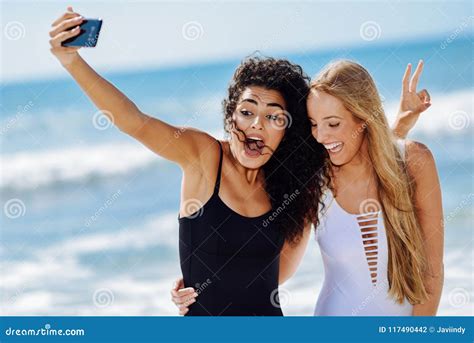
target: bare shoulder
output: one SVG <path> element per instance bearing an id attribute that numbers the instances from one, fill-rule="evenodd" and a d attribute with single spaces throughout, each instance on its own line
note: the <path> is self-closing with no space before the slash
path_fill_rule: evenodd
<path id="1" fill-rule="evenodd" d="M 186 130 L 186 134 L 192 137 L 192 144 L 194 145 L 195 157 L 195 163 L 191 163 L 187 164 L 187 169 L 195 170 L 199 169 L 206 174 L 213 171 L 218 163 L 220 154 L 219 151 L 220 150 L 218 140 L 209 134 L 203 131 L 193 128 L 184 128 L 181 130 Z"/>
<path id="2" fill-rule="evenodd" d="M 430 149 L 424 144 L 420 142 L 411 140 L 406 140 L 406 146 L 405 144 L 407 159 L 408 161 L 416 159 L 420 159 L 428 161 L 429 160 L 434 160 L 433 155 Z"/>
<path id="3" fill-rule="evenodd" d="M 189 135 L 193 137 L 193 140 L 196 145 L 200 148 L 207 146 L 211 143 L 216 141 L 216 139 L 212 136 L 206 132 L 192 127 L 180 127 L 175 134 L 175 138 L 178 139 L 182 136 Z"/>
<path id="4" fill-rule="evenodd" d="M 195 128 L 187 127 L 179 128 L 179 129 L 175 135 L 175 139 L 180 139 L 180 134 L 192 137 L 192 143 L 191 143 L 194 147 L 197 159 L 202 163 L 208 163 L 210 158 L 216 157 L 216 151 L 218 153 L 219 147 L 216 138 L 205 132 Z"/>
<path id="5" fill-rule="evenodd" d="M 429 173 L 436 170 L 434 157 L 430 149 L 426 145 L 422 143 L 417 141 L 407 140 L 405 145 L 406 153 L 407 168 L 412 176 L 416 178 L 421 176 L 426 173 Z"/>
<path id="6" fill-rule="evenodd" d="M 188 135 L 193 135 L 193 141 L 196 159 L 187 163 L 181 165 L 183 173 L 182 190 L 182 197 L 186 199 L 192 198 L 197 199 L 205 203 L 212 193 L 217 175 L 220 153 L 219 143 L 217 139 L 206 133 L 195 129 L 189 129 L 193 132 L 187 132 Z"/>

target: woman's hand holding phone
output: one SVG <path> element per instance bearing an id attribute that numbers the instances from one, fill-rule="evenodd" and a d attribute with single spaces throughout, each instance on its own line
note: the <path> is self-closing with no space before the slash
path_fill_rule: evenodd
<path id="1" fill-rule="evenodd" d="M 61 43 L 69 38 L 77 36 L 80 32 L 80 25 L 84 19 L 80 14 L 74 12 L 71 6 L 69 6 L 66 12 L 52 23 L 52 28 L 49 34 L 51 38 L 49 42 L 51 46 L 51 51 L 64 67 L 70 64 L 79 56 L 77 51 L 81 48 L 80 47 L 62 46 Z"/>
<path id="2" fill-rule="evenodd" d="M 82 47 L 95 47 L 97 42 L 102 23 L 102 19 L 84 19 L 79 13 L 75 13 L 70 5 L 64 14 L 55 21 L 53 22 L 51 31 L 49 32 L 50 38 L 51 52 L 55 55 L 64 66 L 70 65 L 78 55 L 77 50 Z"/>

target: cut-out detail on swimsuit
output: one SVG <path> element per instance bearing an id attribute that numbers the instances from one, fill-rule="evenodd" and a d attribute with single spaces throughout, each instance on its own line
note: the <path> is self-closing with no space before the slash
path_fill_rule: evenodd
<path id="1" fill-rule="evenodd" d="M 378 211 L 377 219 L 374 213 L 368 215 L 360 212 L 349 212 L 339 205 L 330 189 L 326 189 L 324 202 L 325 208 L 320 218 L 316 233 L 316 238 L 324 265 L 324 281 L 317 302 L 314 313 L 317 316 L 413 316 L 413 305 L 405 298 L 403 303 L 399 303 L 389 295 L 388 265 L 389 255 L 389 248 L 384 220 L 384 213 L 381 207 L 372 208 L 368 211 Z M 378 249 L 366 251 L 364 241 L 369 245 L 375 245 Z M 358 208 L 357 203 L 353 202 L 351 207 Z"/>
<path id="2" fill-rule="evenodd" d="M 372 284 L 376 286 L 377 280 L 377 276 L 378 248 L 378 229 L 379 211 L 375 212 L 369 212 L 360 214 L 356 216 L 359 227 L 361 232 L 361 236 L 367 261 Z"/>

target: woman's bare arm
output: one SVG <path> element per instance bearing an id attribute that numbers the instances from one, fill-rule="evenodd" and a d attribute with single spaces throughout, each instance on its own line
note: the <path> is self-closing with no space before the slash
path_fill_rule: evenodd
<path id="1" fill-rule="evenodd" d="M 417 93 L 417 87 L 419 78 L 423 70 L 424 62 L 420 60 L 412 77 L 411 72 L 412 68 L 411 64 L 408 64 L 402 79 L 402 88 L 399 109 L 392 131 L 397 138 L 406 138 L 407 134 L 415 125 L 421 113 L 427 110 L 431 105 L 431 100 L 428 91 L 424 89 Z"/>
<path id="2" fill-rule="evenodd" d="M 300 240 L 295 244 L 285 242 L 280 254 L 279 282 L 279 284 L 285 283 L 288 279 L 292 277 L 296 271 L 305 253 L 308 243 L 311 231 L 311 224 L 305 226 L 304 232 Z"/>
<path id="3" fill-rule="evenodd" d="M 415 206 L 416 212 L 424 240 L 424 248 L 426 256 L 427 266 L 427 270 L 425 274 L 425 286 L 429 297 L 428 301 L 423 304 L 414 305 L 413 315 L 428 316 L 432 316 L 436 315 L 442 291 L 444 279 L 444 266 L 443 262 L 444 240 L 444 231 L 442 201 L 441 190 L 436 167 L 434 159 L 429 149 L 421 143 L 409 141 L 406 146 L 407 154 L 407 164 L 408 170 L 415 183 Z"/>
<path id="4" fill-rule="evenodd" d="M 172 126 L 158 119 L 141 112 L 137 106 L 124 94 L 108 81 L 102 77 L 80 56 L 76 47 L 61 47 L 61 42 L 78 34 L 79 30 L 73 29 L 82 22 L 80 15 L 68 7 L 68 11 L 55 21 L 50 32 L 51 51 L 95 105 L 100 110 L 123 132 L 138 140 L 154 152 L 167 159 L 175 162 L 184 167 L 200 161 L 200 153 L 214 141 L 212 137 L 205 133 L 195 129 Z"/>

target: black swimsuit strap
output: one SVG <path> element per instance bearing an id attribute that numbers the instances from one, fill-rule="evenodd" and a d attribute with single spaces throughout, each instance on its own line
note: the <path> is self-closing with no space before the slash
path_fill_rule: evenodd
<path id="1" fill-rule="evenodd" d="M 219 145 L 220 156 L 218 170 L 215 184 L 214 195 L 217 195 L 219 191 L 220 183 L 221 179 L 221 175 L 223 156 L 223 151 L 221 143 L 217 139 L 217 141 Z"/>

